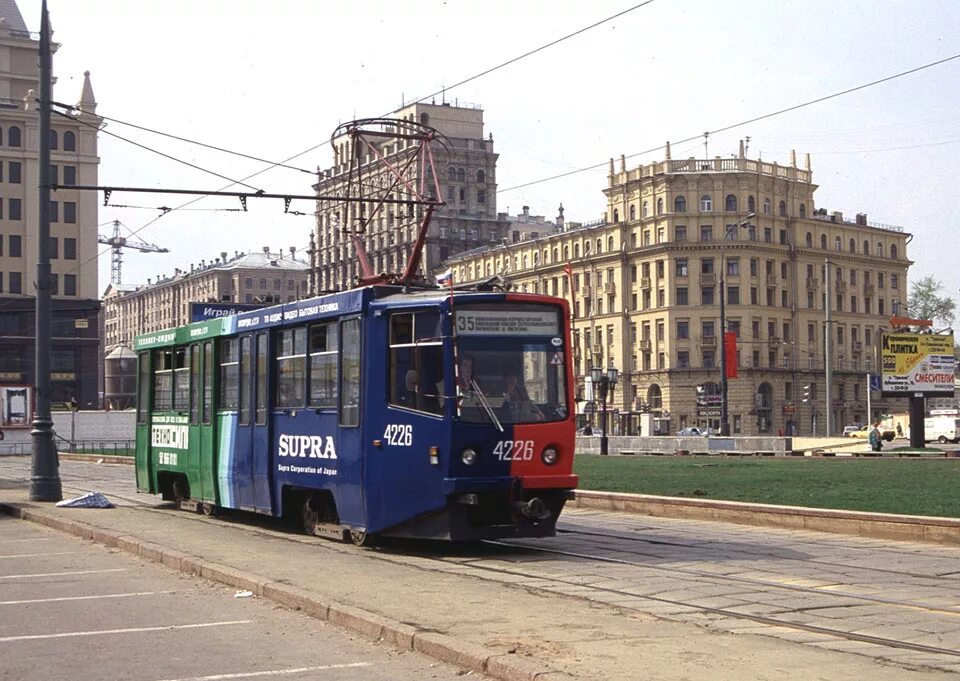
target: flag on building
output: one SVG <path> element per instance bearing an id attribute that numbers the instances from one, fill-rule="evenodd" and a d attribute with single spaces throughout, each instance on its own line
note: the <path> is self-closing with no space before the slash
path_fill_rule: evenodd
<path id="1" fill-rule="evenodd" d="M 452 285 L 453 281 L 453 272 L 451 267 L 444 272 L 436 276 L 436 282 L 438 286 L 443 286 Z"/>

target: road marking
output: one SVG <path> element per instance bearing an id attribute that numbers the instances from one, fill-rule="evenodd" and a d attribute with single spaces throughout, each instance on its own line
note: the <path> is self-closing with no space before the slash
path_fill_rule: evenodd
<path id="1" fill-rule="evenodd" d="M 68 555 L 80 553 L 76 551 L 66 551 L 62 552 L 39 553 L 27 554 L 5 555 L 0 555 L 0 559 L 23 558 L 40 557 L 45 556 Z"/>
<path id="2" fill-rule="evenodd" d="M 6 539 L 0 540 L 0 543 L 29 542 L 27 541 L 48 541 L 52 538 L 48 537 L 39 537 L 35 538 L 11 539 Z"/>
<path id="3" fill-rule="evenodd" d="M 126 571 L 125 567 L 116 569 L 107 569 L 93 570 L 75 571 L 51 573 L 37 573 L 31 574 L 9 575 L 0 576 L 0 579 L 14 579 L 40 577 L 63 576 L 87 574 L 107 573 L 114 572 Z"/>
<path id="4" fill-rule="evenodd" d="M 331 670 L 369 666 L 373 663 L 365 662 L 317 666 L 265 671 L 215 675 L 177 679 L 168 679 L 162 681 L 222 681 L 232 679 L 254 678 L 264 676 L 277 676 L 307 672 Z"/>
<path id="5" fill-rule="evenodd" d="M 156 592 L 140 592 L 82 596 L 62 597 L 39 599 L 33 599 L 9 601 L 0 601 L 0 606 L 11 605 L 56 602 L 71 601 L 90 600 L 110 598 L 120 598 L 145 596 L 176 593 L 173 591 L 160 591 Z"/>
<path id="6" fill-rule="evenodd" d="M 139 633 L 213 627 L 220 626 L 226 626 L 252 623 L 252 620 L 241 620 L 179 625 L 171 625 L 165 626 L 121 629 L 68 632 L 53 634 L 46 634 L 0 637 L 0 643 L 28 640 L 52 639 L 57 638 L 80 637 L 132 633 Z"/>

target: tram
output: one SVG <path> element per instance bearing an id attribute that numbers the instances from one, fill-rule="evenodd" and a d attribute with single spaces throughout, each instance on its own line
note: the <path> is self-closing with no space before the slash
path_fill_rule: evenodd
<path id="1" fill-rule="evenodd" d="M 138 358 L 136 476 L 138 489 L 209 514 L 228 508 L 293 519 L 307 532 L 365 544 L 379 536 L 464 540 L 551 536 L 566 501 L 573 497 L 578 478 L 572 471 L 575 435 L 569 307 L 564 299 L 498 290 L 462 290 L 372 285 L 138 336 L 134 342 Z"/>

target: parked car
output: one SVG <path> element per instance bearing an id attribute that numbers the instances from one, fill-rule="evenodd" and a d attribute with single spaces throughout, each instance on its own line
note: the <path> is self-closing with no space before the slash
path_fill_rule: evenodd
<path id="1" fill-rule="evenodd" d="M 882 440 L 889 442 L 893 441 L 896 435 L 895 430 L 892 428 L 886 426 L 880 425 L 879 428 Z M 848 436 L 853 438 L 864 439 L 868 439 L 872 426 L 868 424 L 855 431 Z"/>
<path id="2" fill-rule="evenodd" d="M 844 427 L 843 434 L 844 437 L 855 437 L 853 434 L 863 428 L 862 424 L 852 424 Z"/>
<path id="3" fill-rule="evenodd" d="M 708 436 L 708 429 L 704 429 L 699 427 L 686 427 L 677 432 L 678 436 L 692 437 L 701 436 Z"/>

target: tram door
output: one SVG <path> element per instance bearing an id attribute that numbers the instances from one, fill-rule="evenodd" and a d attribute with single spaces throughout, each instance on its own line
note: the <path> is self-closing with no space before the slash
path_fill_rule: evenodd
<path id="1" fill-rule="evenodd" d="M 214 392 L 214 358 L 212 341 L 205 341 L 202 345 L 202 364 L 199 394 L 200 408 L 199 420 L 200 456 L 200 489 L 198 499 L 217 505 L 221 503 L 216 494 L 216 476 L 217 468 L 215 427 L 213 398 Z"/>
<path id="2" fill-rule="evenodd" d="M 236 470 L 239 506 L 244 509 L 265 513 L 271 513 L 268 424 L 267 411 L 269 362 L 267 333 L 245 335 L 240 338 L 240 397 L 238 427 L 236 443 Z"/>

